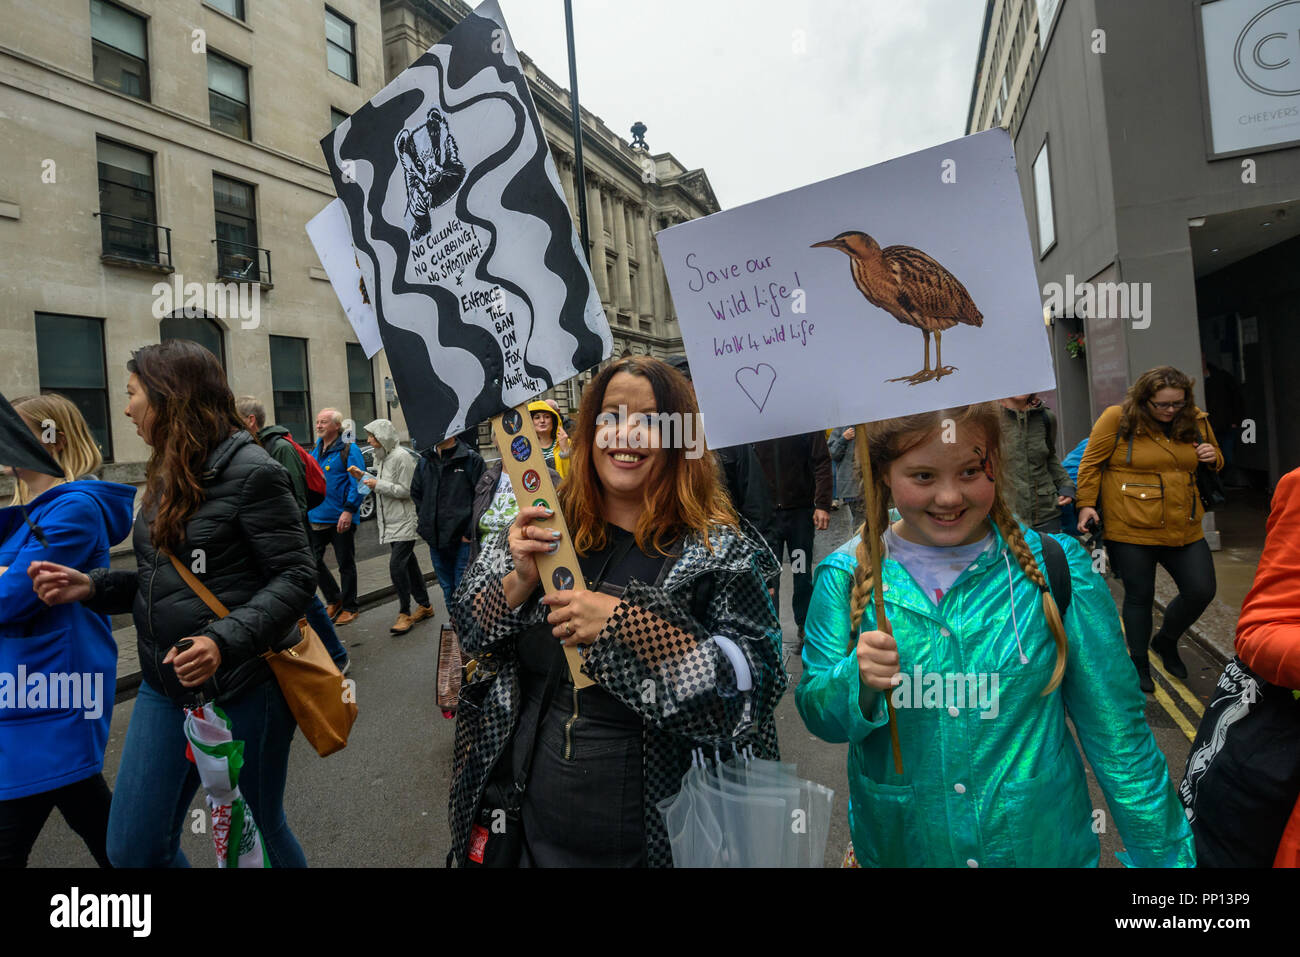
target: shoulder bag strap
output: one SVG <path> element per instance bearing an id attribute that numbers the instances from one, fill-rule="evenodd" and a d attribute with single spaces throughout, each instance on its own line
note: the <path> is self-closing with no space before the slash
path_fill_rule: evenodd
<path id="1" fill-rule="evenodd" d="M 564 655 L 557 655 L 551 665 L 537 718 L 524 755 L 523 762 L 511 792 L 507 800 L 511 811 L 518 811 L 525 793 L 542 726 L 559 684 L 563 671 L 568 669 Z"/>
<path id="2" fill-rule="evenodd" d="M 1063 620 L 1072 599 L 1072 586 L 1068 559 L 1060 542 L 1053 535 L 1045 534 L 1041 536 L 1042 548 L 1050 590 L 1057 605 L 1060 614 Z"/>
<path id="3" fill-rule="evenodd" d="M 229 613 L 228 609 L 215 596 L 173 553 L 164 549 L 166 555 L 179 575 L 209 609 L 222 618 L 226 617 Z"/>

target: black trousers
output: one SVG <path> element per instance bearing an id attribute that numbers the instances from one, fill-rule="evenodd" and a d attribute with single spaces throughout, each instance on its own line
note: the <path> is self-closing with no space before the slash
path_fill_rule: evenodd
<path id="1" fill-rule="evenodd" d="M 1152 628 L 1156 564 L 1162 565 L 1175 581 L 1179 594 L 1169 603 L 1160 633 L 1175 641 L 1198 619 L 1215 595 L 1217 584 L 1209 544 L 1203 539 L 1188 545 L 1179 547 L 1152 546 L 1110 541 L 1105 542 L 1111 565 L 1122 580 L 1125 594 L 1121 612 L 1130 653 L 1137 658 L 1146 657 Z"/>
<path id="2" fill-rule="evenodd" d="M 342 601 L 342 610 L 355 613 L 359 610 L 357 576 L 355 557 L 355 540 L 356 522 L 346 532 L 340 534 L 334 526 L 323 530 L 311 529 L 312 544 L 317 563 L 318 584 L 327 604 Z M 339 584 L 323 561 L 326 547 L 333 546 L 339 569 Z"/>
<path id="3" fill-rule="evenodd" d="M 0 868 L 25 868 L 29 855 L 52 809 L 57 807 L 72 830 L 81 837 L 98 865 L 103 868 L 111 867 L 106 850 L 107 826 L 112 795 L 101 773 L 54 790 L 24 797 L 0 801 Z"/>
<path id="4" fill-rule="evenodd" d="M 412 594 L 420 607 L 428 606 L 430 602 L 424 579 L 414 552 L 417 541 L 394 542 L 390 544 L 390 577 L 396 590 L 399 602 L 399 613 L 409 614 Z"/>
<path id="5" fill-rule="evenodd" d="M 779 561 L 784 562 L 784 555 L 788 552 L 793 571 L 793 587 L 792 604 L 793 614 L 798 628 L 803 629 L 812 593 L 813 549 L 814 533 L 813 516 L 814 508 L 809 506 L 800 508 L 774 509 L 770 521 L 770 535 L 766 535 L 767 543 Z M 774 606 L 779 617 L 780 611 L 780 582 L 778 577 L 775 585 L 776 591 L 773 597 Z"/>

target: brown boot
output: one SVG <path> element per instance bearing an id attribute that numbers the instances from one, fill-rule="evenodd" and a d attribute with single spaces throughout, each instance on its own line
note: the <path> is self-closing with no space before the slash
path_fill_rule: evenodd
<path id="1" fill-rule="evenodd" d="M 421 605 L 416 607 L 414 614 L 411 617 L 411 621 L 415 623 L 434 616 L 434 610 L 431 605 Z"/>
<path id="2" fill-rule="evenodd" d="M 410 631 L 414 622 L 408 613 L 400 613 L 397 617 L 395 624 L 390 629 L 391 633 L 397 635 L 404 634 Z"/>
<path id="3" fill-rule="evenodd" d="M 341 600 L 328 604 L 326 607 L 327 614 L 333 622 L 339 615 L 342 609 L 342 603 Z"/>
<path id="4" fill-rule="evenodd" d="M 349 624 L 356 620 L 359 616 L 356 612 L 346 611 L 342 611 L 334 621 L 335 626 L 341 626 Z"/>

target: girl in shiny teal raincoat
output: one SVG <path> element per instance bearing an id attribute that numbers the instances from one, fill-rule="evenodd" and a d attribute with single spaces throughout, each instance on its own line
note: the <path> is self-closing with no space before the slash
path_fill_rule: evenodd
<path id="1" fill-rule="evenodd" d="M 809 730 L 829 742 L 849 742 L 850 830 L 860 866 L 954 866 L 1089 867 L 1099 864 L 1099 832 L 1112 821 L 1126 845 L 1120 859 L 1129 866 L 1195 866 L 1190 829 L 1144 715 L 1144 699 L 1124 642 L 1113 598 L 1084 549 L 1072 539 L 1063 540 L 1073 594 L 1063 622 L 1047 583 L 1040 535 L 1018 524 L 1000 494 L 997 478 L 1000 434 L 997 405 L 986 404 L 874 423 L 867 437 L 876 490 L 875 528 L 883 531 L 882 593 L 893 636 L 877 628 L 866 529 L 819 564 L 808 621 L 796 705 Z M 1110 808 L 1093 809 L 1078 750 L 1066 724 L 1068 712 Z M 894 702 L 904 772 L 895 773 L 885 695 Z M 888 525 L 890 502 L 902 518 Z"/>

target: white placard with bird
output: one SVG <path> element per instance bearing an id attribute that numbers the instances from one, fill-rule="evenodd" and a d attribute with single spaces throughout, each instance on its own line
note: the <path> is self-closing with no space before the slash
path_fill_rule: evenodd
<path id="1" fill-rule="evenodd" d="M 711 448 L 1053 389 L 1055 382 L 1034 258 L 1009 134 L 999 128 L 664 230 L 657 235 Z"/>

